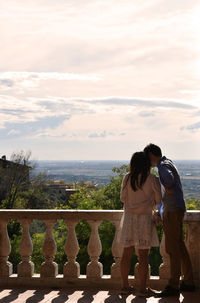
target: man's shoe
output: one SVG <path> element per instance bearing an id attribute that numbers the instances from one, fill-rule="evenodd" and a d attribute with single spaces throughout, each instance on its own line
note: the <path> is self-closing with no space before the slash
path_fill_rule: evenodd
<path id="1" fill-rule="evenodd" d="M 194 284 L 190 285 L 185 284 L 183 280 L 180 285 L 180 291 L 190 292 L 194 292 L 195 290 L 195 285 Z"/>
<path id="2" fill-rule="evenodd" d="M 146 291 L 145 292 L 141 292 L 141 291 L 136 293 L 137 296 L 140 297 L 146 297 L 146 298 L 150 297 L 155 296 L 156 292 L 152 289 L 150 288 L 146 288 Z"/>
<path id="3" fill-rule="evenodd" d="M 156 293 L 156 295 L 154 296 L 159 297 L 164 297 L 175 296 L 179 296 L 180 292 L 179 289 L 176 289 L 172 287 L 169 285 L 161 292 L 160 293 Z"/>

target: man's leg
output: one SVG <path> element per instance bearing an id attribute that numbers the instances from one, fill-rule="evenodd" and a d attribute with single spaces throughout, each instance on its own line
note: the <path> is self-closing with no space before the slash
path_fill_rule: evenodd
<path id="1" fill-rule="evenodd" d="M 182 230 L 182 222 L 181 218 L 180 213 L 184 213 L 180 211 L 176 211 L 172 212 L 167 212 L 163 217 L 163 227 L 165 235 L 165 241 L 166 251 L 169 255 L 170 259 L 170 274 L 169 285 L 175 289 L 178 289 L 179 287 L 181 272 L 181 252 Z"/>
<path id="2" fill-rule="evenodd" d="M 180 225 L 181 227 L 177 213 L 177 211 L 173 211 L 175 212 L 167 212 L 163 214 L 163 227 L 165 235 L 165 245 L 166 251 L 169 255 L 170 259 L 170 278 L 168 284 L 163 291 L 157 294 L 156 297 L 158 297 L 179 296 L 180 293 L 179 288 L 180 279 L 181 271 L 181 263 L 180 240 L 181 231 Z"/>

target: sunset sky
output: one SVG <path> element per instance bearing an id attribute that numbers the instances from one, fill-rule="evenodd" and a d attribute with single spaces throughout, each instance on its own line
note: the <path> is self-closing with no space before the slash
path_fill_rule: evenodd
<path id="1" fill-rule="evenodd" d="M 200 159 L 200 8 L 200 0 L 64 0 L 0 0 L 0 35 L 1 39 L 0 58 L 0 136 L 1 142 L 0 157 L 5 154 L 9 158 L 13 151 L 32 151 L 32 158 L 39 160 L 47 159 L 58 160 L 128 160 L 134 151 L 143 149 L 145 145 L 151 142 L 160 145 L 165 155 L 173 159 Z"/>

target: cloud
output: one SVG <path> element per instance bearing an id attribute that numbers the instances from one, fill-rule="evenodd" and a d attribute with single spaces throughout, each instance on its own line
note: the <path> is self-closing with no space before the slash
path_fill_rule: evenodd
<path id="1" fill-rule="evenodd" d="M 95 104 L 111 105 L 116 106 L 133 106 L 144 107 L 142 106 L 154 108 L 158 107 L 165 108 L 195 109 L 198 107 L 185 103 L 180 100 L 181 101 L 165 98 L 144 98 L 124 97 L 119 97 L 114 97 L 97 98 L 89 99 L 83 99 L 82 100 L 82 101 L 89 102 Z M 80 101 L 81 99 L 80 99 L 76 99 Z"/>
<path id="2" fill-rule="evenodd" d="M 15 84 L 14 83 L 11 79 L 1 79 L 0 77 L 0 88 L 2 86 L 11 87 Z"/>
<path id="3" fill-rule="evenodd" d="M 199 3 L 195 0 L 187 1 L 171 0 L 167 1 L 161 0 L 137 1 L 123 0 L 116 5 L 116 0 L 88 1 L 76 0 L 47 0 L 23 1 L 12 0 L 12 5 L 8 0 L 1 6 L 0 17 L 1 54 L 0 59 L 1 70 L 0 75 L 0 121 L 2 145 L 9 146 L 13 144 L 5 144 L 6 139 L 15 144 L 28 146 L 26 139 L 30 138 L 29 144 L 40 142 L 41 146 L 45 145 L 43 152 L 44 159 L 51 149 L 46 147 L 50 141 L 57 148 L 56 143 L 60 143 L 60 150 L 64 150 L 65 144 L 69 150 L 73 141 L 75 154 L 84 149 L 88 157 L 93 156 L 91 147 L 97 144 L 101 155 L 105 155 L 108 149 L 106 143 L 110 142 L 109 148 L 115 146 L 116 156 L 119 149 L 124 151 L 132 149 L 132 145 L 136 142 L 157 140 L 174 147 L 176 142 L 196 142 L 198 136 L 199 106 L 200 49 L 199 36 Z"/>
<path id="4" fill-rule="evenodd" d="M 165 98 L 146 98 L 124 97 L 80 98 L 66 98 L 55 96 L 45 98 L 35 97 L 11 97 L 8 95 L 0 95 L 0 102 L 1 124 L 6 124 L 7 126 L 11 124 L 18 124 L 25 125 L 25 123 L 32 123 L 38 126 L 41 124 L 41 128 L 47 128 L 57 122 L 55 121 L 63 121 L 63 119 L 68 119 L 72 117 L 80 116 L 89 118 L 98 115 L 107 117 L 109 114 L 113 120 L 113 115 L 117 115 L 124 116 L 128 123 L 132 123 L 133 116 L 132 112 L 134 109 L 134 115 L 143 118 L 152 118 L 159 121 L 158 112 L 160 116 L 165 110 L 169 111 L 177 109 L 183 111 L 184 115 L 190 116 L 199 111 L 197 107 L 185 103 L 181 100 L 172 100 Z M 47 121 L 47 127 L 44 125 Z M 76 125 L 79 125 L 78 120 Z"/>
<path id="5" fill-rule="evenodd" d="M 49 100 L 41 100 L 41 97 L 37 102 L 37 104 L 44 108 L 49 112 L 54 112 L 61 113 L 65 112 L 71 114 L 71 115 L 78 114 L 82 114 L 86 113 L 91 114 L 96 112 L 93 107 L 93 110 L 90 105 L 87 101 L 74 99 L 72 98 L 71 98 L 51 97 L 50 96 Z"/>
<path id="6" fill-rule="evenodd" d="M 49 72 L 29 72 L 25 71 L 23 72 L 6 72 L 0 73 L 0 79 L 6 79 L 15 81 L 19 80 L 23 80 L 27 79 L 32 80 L 50 80 L 48 79 L 57 80 L 71 80 L 90 81 L 96 81 L 100 80 L 100 76 L 95 74 L 81 74 L 69 73 Z"/>
<path id="7" fill-rule="evenodd" d="M 7 108 L 8 109 L 0 108 L 0 112 L 4 113 L 11 116 L 18 116 L 18 117 L 28 113 L 33 113 L 34 111 L 29 110 L 27 109 L 28 110 L 18 109 L 20 108 L 13 109 L 15 108 L 11 109 Z"/>
<path id="8" fill-rule="evenodd" d="M 20 137 L 33 136 L 42 131 L 45 132 L 46 129 L 50 129 L 48 130 L 50 131 L 57 128 L 64 120 L 69 120 L 71 116 L 67 115 L 62 115 L 58 116 L 53 116 L 41 118 L 39 118 L 34 121 L 27 122 L 9 123 L 8 122 L 4 124 L 4 128 L 0 129 L 0 138 L 2 138 L 6 136 L 13 137 Z"/>
<path id="9" fill-rule="evenodd" d="M 7 88 L 11 88 L 15 87 L 20 88 L 35 88 L 39 86 L 41 81 L 47 81 L 51 80 L 60 81 L 81 81 L 96 82 L 101 80 L 101 79 L 100 75 L 92 74 L 82 74 L 70 73 L 48 72 L 27 72 L 23 71 L 25 72 L 6 72 L 0 73 L 0 86 L 3 86 Z"/>
<path id="10" fill-rule="evenodd" d="M 195 132 L 199 130 L 200 128 L 200 122 L 199 122 L 186 126 L 181 127 L 181 130 L 187 130 L 191 132 Z"/>
<path id="11" fill-rule="evenodd" d="M 91 138 L 97 139 L 98 138 L 114 137 L 122 137 L 126 135 L 126 133 L 124 132 L 120 132 L 115 130 L 113 131 L 108 132 L 105 130 L 101 131 L 103 132 L 96 133 L 98 132 L 88 134 L 88 137 Z"/>
<path id="12" fill-rule="evenodd" d="M 107 132 L 104 130 L 103 132 L 99 133 L 92 133 L 87 136 L 90 138 L 103 138 L 107 136 Z"/>
<path id="13" fill-rule="evenodd" d="M 151 117 L 155 116 L 155 113 L 151 111 L 147 112 L 149 111 L 143 111 L 138 114 L 142 117 Z"/>
<path id="14" fill-rule="evenodd" d="M 12 135 L 13 136 L 21 134 L 20 133 L 20 131 L 19 130 L 11 129 L 7 134 L 8 136 Z"/>

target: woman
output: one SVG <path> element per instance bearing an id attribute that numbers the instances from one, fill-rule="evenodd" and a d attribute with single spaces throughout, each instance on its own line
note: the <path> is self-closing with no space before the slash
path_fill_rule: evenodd
<path id="1" fill-rule="evenodd" d="M 134 249 L 138 249 L 139 259 L 139 272 L 140 284 L 139 295 L 145 296 L 149 294 L 149 289 L 146 288 L 146 284 L 148 272 L 148 257 L 149 251 L 152 246 L 159 246 L 159 241 L 155 225 L 152 218 L 154 210 L 161 200 L 161 189 L 158 177 L 150 173 L 150 165 L 148 160 L 143 152 L 137 152 L 133 154 L 130 163 L 130 171 L 124 178 L 122 182 L 121 193 L 121 200 L 124 204 L 124 214 L 121 223 L 121 229 L 120 242 L 124 248 L 121 263 L 121 274 L 123 285 L 122 292 L 131 291 L 128 282 L 128 276 L 130 268 L 131 259 Z"/>

